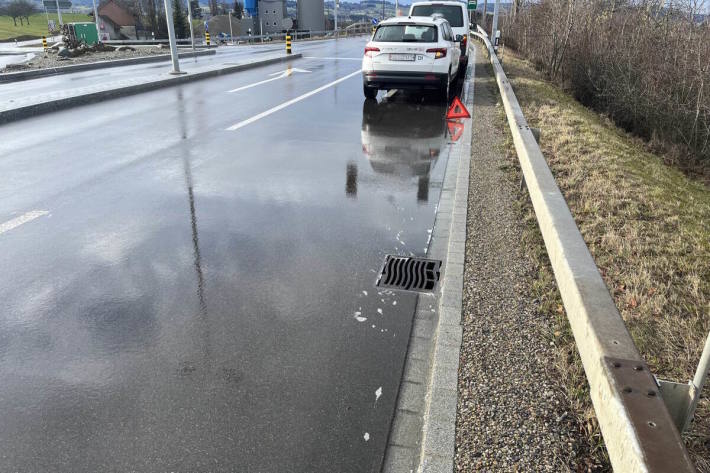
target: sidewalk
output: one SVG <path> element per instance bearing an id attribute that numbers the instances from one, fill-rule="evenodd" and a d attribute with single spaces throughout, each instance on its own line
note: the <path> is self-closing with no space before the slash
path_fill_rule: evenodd
<path id="1" fill-rule="evenodd" d="M 172 75 L 168 73 L 169 67 L 144 76 L 104 82 L 89 86 L 70 88 L 37 94 L 30 94 L 10 95 L 0 98 L 0 123 L 10 122 L 40 114 L 85 104 L 138 93 L 179 84 L 253 68 L 301 58 L 301 54 L 293 54 L 289 55 L 280 54 L 268 56 L 258 60 L 246 60 L 242 62 L 230 65 L 218 64 L 207 65 L 184 63 L 181 69 L 186 74 Z"/>

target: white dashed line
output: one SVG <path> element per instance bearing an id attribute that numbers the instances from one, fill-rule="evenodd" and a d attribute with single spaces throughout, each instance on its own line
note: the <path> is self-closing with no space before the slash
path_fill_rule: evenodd
<path id="1" fill-rule="evenodd" d="M 42 216 L 49 214 L 49 211 L 39 210 L 35 210 L 26 213 L 20 216 L 6 222 L 0 224 L 0 235 L 22 225 Z"/>

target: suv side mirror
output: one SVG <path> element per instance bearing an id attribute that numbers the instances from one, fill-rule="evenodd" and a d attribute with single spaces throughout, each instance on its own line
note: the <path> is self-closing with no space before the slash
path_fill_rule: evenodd
<path id="1" fill-rule="evenodd" d="M 457 42 L 461 42 L 463 38 L 462 35 L 455 35 L 455 41 Z"/>

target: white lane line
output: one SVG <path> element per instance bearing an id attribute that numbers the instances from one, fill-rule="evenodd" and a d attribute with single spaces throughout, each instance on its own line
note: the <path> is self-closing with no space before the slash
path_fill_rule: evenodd
<path id="1" fill-rule="evenodd" d="M 42 216 L 49 214 L 49 211 L 39 210 L 35 210 L 26 213 L 20 216 L 6 222 L 0 224 L 0 234 L 2 234 L 24 224 Z"/>
<path id="2" fill-rule="evenodd" d="M 313 59 L 334 60 L 341 60 L 358 61 L 362 61 L 362 57 L 358 58 L 350 57 L 325 57 L 307 56 L 303 56 L 303 59 Z"/>
<path id="3" fill-rule="evenodd" d="M 294 104 L 348 79 L 356 75 L 362 73 L 360 69 L 356 71 L 304 94 L 258 114 L 252 117 L 235 124 L 226 129 L 228 131 L 233 131 L 243 127 L 268 116 L 278 111 L 288 107 Z"/>
<path id="4" fill-rule="evenodd" d="M 230 90 L 229 89 L 228 93 L 232 93 L 241 91 L 247 89 L 276 80 L 282 79 L 284 77 L 279 76 L 271 78 L 244 86 Z"/>

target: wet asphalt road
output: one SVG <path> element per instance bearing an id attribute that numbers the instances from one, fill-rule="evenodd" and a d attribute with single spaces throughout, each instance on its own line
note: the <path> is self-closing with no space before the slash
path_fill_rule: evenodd
<path id="1" fill-rule="evenodd" d="M 305 70 L 234 93 L 227 91 L 278 76 L 287 66 L 277 65 L 96 104 L 0 126 L 0 471 L 96 472 L 105 471 L 375 472 L 380 469 L 396 398 L 416 300 L 412 293 L 379 293 L 373 285 L 385 253 L 424 255 L 448 156 L 443 104 L 399 93 L 379 104 L 365 103 L 359 73 L 258 120 L 253 117 L 359 70 L 364 38 L 323 43 L 292 66 Z"/>

